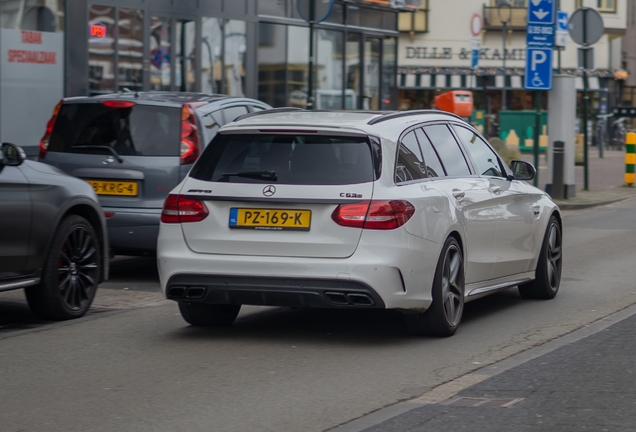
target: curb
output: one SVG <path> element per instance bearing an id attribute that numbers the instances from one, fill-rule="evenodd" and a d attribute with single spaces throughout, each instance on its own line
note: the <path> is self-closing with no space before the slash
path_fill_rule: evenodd
<path id="1" fill-rule="evenodd" d="M 512 356 L 468 373 L 434 388 L 420 396 L 382 408 L 363 416 L 327 430 L 329 432 L 361 432 L 407 412 L 428 405 L 434 405 L 449 400 L 465 389 L 544 355 L 598 333 L 636 314 L 636 304 L 631 304 L 623 309 L 598 320 L 585 325 L 562 336 L 516 354 Z"/>
<path id="2" fill-rule="evenodd" d="M 564 211 L 567 210 L 580 210 L 602 206 L 611 204 L 627 200 L 636 197 L 635 195 L 628 196 L 601 201 L 596 202 L 582 203 L 578 204 L 574 203 L 566 203 L 556 202 L 560 209 Z"/>

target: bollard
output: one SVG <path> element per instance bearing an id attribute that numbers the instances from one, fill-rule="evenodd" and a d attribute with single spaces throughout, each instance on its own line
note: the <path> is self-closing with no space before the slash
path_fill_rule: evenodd
<path id="1" fill-rule="evenodd" d="M 625 170 L 625 183 L 631 187 L 635 182 L 635 176 L 636 154 L 636 133 L 631 132 L 626 134 L 626 150 L 625 161 L 626 165 Z"/>
<path id="2" fill-rule="evenodd" d="M 553 199 L 564 199 L 564 141 L 555 141 L 553 144 L 553 179 L 551 187 L 551 195 Z"/>

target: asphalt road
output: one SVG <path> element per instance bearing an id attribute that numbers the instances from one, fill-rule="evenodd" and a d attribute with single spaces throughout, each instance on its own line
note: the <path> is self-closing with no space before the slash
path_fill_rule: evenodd
<path id="1" fill-rule="evenodd" d="M 435 386 L 569 332 L 636 303 L 634 272 L 636 245 L 636 200 L 565 215 L 564 279 L 558 298 L 550 301 L 523 301 L 514 289 L 467 304 L 463 323 L 456 336 L 446 339 L 420 338 L 405 334 L 399 315 L 388 312 L 303 311 L 278 308 L 245 307 L 234 326 L 226 329 L 193 329 L 184 324 L 174 303 L 161 301 L 152 262 L 147 259 L 121 259 L 116 264 L 113 279 L 102 288 L 95 311 L 79 322 L 56 324 L 34 321 L 17 293 L 0 293 L 0 429 L 4 431 L 171 431 L 175 430 L 204 431 L 316 431 L 328 429 L 388 405 L 422 395 Z"/>

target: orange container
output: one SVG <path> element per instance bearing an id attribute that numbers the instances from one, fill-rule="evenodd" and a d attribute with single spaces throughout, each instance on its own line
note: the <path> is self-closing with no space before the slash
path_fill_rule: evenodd
<path id="1" fill-rule="evenodd" d="M 468 91 L 456 90 L 457 91 L 452 91 L 436 96 L 434 100 L 435 106 L 439 109 L 444 111 L 453 113 L 462 117 L 471 117 L 473 110 L 473 101 L 472 92 Z"/>

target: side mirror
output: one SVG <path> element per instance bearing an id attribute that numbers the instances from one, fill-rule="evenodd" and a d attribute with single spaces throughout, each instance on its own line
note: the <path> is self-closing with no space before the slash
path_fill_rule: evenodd
<path id="1" fill-rule="evenodd" d="M 519 160 L 513 160 L 510 165 L 510 167 L 516 180 L 529 181 L 533 180 L 536 175 L 536 170 L 534 166 L 530 163 L 525 161 Z"/>
<path id="2" fill-rule="evenodd" d="M 1 143 L 2 159 L 0 163 L 4 166 L 18 166 L 22 164 L 26 159 L 26 155 L 23 149 L 15 144 L 7 143 Z"/>

